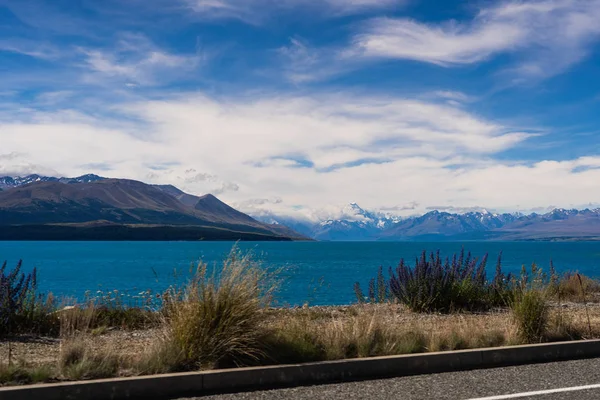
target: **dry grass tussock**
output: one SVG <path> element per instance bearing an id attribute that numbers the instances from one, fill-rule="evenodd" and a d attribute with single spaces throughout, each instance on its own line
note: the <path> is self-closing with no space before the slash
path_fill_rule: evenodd
<path id="1" fill-rule="evenodd" d="M 62 377 L 71 380 L 97 379 L 113 377 L 118 375 L 120 370 L 126 365 L 120 357 L 112 351 L 108 350 L 101 352 L 94 352 L 89 345 L 85 337 L 79 337 L 74 339 L 66 340 L 61 343 L 61 349 L 58 364 L 59 370 Z"/>
<path id="2" fill-rule="evenodd" d="M 153 365 L 158 365 L 157 359 L 170 360 L 178 363 L 178 366 L 168 367 L 167 370 L 219 367 L 228 367 L 255 362 L 263 357 L 262 341 L 264 336 L 262 324 L 265 318 L 264 309 L 270 304 L 272 295 L 277 285 L 274 276 L 261 267 L 253 258 L 251 253 L 243 254 L 235 247 L 219 268 L 208 274 L 206 264 L 200 264 L 187 285 L 181 290 L 173 290 L 166 297 L 164 311 L 163 334 L 156 345 L 142 358 L 143 370 Z"/>
<path id="3" fill-rule="evenodd" d="M 554 297 L 558 300 L 579 302 L 600 301 L 600 283 L 599 281 L 577 273 L 567 273 L 559 280 L 556 294 Z"/>

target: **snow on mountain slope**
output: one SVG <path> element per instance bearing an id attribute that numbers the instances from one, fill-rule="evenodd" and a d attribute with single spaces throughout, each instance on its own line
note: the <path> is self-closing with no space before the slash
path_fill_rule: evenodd
<path id="1" fill-rule="evenodd" d="M 87 174 L 79 177 L 71 178 L 62 177 L 62 178 L 43 176 L 33 174 L 28 176 L 19 177 L 5 176 L 0 178 L 0 189 L 6 189 L 25 185 L 37 182 L 50 182 L 73 183 L 89 183 L 107 179 L 93 174 Z"/>
<path id="2" fill-rule="evenodd" d="M 486 210 L 466 212 L 461 214 L 434 210 L 423 215 L 404 218 L 363 209 L 355 203 L 351 203 L 320 219 L 295 219 L 291 217 L 278 217 L 271 214 L 267 217 L 270 223 L 278 223 L 291 227 L 314 239 L 335 241 L 340 240 L 438 240 L 489 239 L 540 240 L 600 237 L 600 209 L 569 210 L 565 209 L 555 209 L 544 214 L 500 213 L 492 213 Z"/>
<path id="3" fill-rule="evenodd" d="M 252 215 L 257 219 L 266 223 L 275 223 L 284 225 L 312 238 L 319 240 L 346 240 L 350 241 L 361 240 L 375 240 L 380 232 L 401 221 L 400 217 L 383 213 L 366 210 L 355 203 L 350 203 L 342 207 L 325 209 L 316 211 L 306 216 L 278 216 L 268 212 Z"/>

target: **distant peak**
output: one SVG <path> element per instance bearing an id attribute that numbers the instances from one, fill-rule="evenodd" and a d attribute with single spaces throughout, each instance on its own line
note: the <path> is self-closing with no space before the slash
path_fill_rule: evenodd
<path id="1" fill-rule="evenodd" d="M 205 194 L 207 195 L 200 196 L 198 199 L 198 203 L 201 203 L 215 205 L 225 205 L 225 206 L 229 207 L 226 203 L 222 202 L 222 201 L 212 194 Z"/>
<path id="2" fill-rule="evenodd" d="M 97 180 L 102 179 L 106 179 L 106 178 L 99 176 L 95 174 L 86 174 L 72 179 L 93 179 Z"/>

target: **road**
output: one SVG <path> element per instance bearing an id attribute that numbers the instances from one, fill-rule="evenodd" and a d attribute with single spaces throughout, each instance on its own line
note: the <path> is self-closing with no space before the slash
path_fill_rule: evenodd
<path id="1" fill-rule="evenodd" d="M 296 388 L 202 397 L 196 399 L 207 400 L 277 400 L 290 399 L 307 400 L 328 399 L 352 400 L 356 399 L 407 400 L 435 399 L 470 400 L 503 400 L 508 399 L 531 400 L 551 400 L 574 399 L 583 400 L 600 399 L 600 358 L 598 359 L 582 360 L 482 370 L 425 375 L 379 380 Z"/>

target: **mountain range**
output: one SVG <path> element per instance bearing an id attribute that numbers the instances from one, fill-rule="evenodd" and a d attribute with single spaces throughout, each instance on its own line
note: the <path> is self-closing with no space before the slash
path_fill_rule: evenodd
<path id="1" fill-rule="evenodd" d="M 171 185 L 150 185 L 138 181 L 123 179 L 111 179 L 90 175 L 74 178 L 58 178 L 33 175 L 25 177 L 0 177 L 0 239 L 115 239 L 144 240 L 160 239 L 179 240 L 282 240 L 307 239 L 283 226 L 266 224 L 234 209 L 210 194 L 199 196 L 189 195 Z"/>
<path id="2" fill-rule="evenodd" d="M 62 178 L 43 176 L 33 174 L 22 177 L 9 177 L 11 176 L 0 177 L 0 190 L 3 190 L 32 183 L 41 182 L 50 182 L 73 183 L 88 183 L 106 179 L 97 175 L 89 174 L 74 178 Z"/>
<path id="3" fill-rule="evenodd" d="M 555 209 L 550 212 L 542 214 L 533 213 L 526 215 L 519 213 L 493 213 L 486 211 L 469 212 L 460 214 L 434 210 L 423 215 L 404 218 L 366 210 L 354 203 L 343 208 L 338 219 L 311 220 L 270 215 L 255 215 L 257 219 L 273 224 L 278 223 L 288 226 L 308 237 L 318 240 L 347 240 L 351 241 L 366 240 L 393 241 L 446 241 L 471 240 L 600 240 L 600 209 L 569 210 L 565 209 Z"/>
<path id="4" fill-rule="evenodd" d="M 251 216 L 234 209 L 210 194 L 197 196 L 186 193 L 172 185 L 152 185 L 125 179 L 111 179 L 90 174 L 74 178 L 62 178 L 33 175 L 22 177 L 0 177 L 0 239 L 47 239 L 64 240 L 68 239 L 187 240 L 304 240 L 308 238 L 325 241 L 442 241 L 467 240 L 600 240 L 600 209 L 555 209 L 545 214 L 493 213 L 484 210 L 464 213 L 452 213 L 434 210 L 423 215 L 402 218 L 392 214 L 366 210 L 354 203 L 345 206 L 332 217 L 317 219 L 299 218 L 262 213 Z"/>

